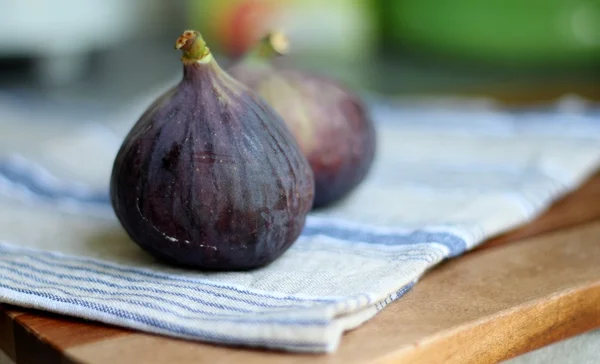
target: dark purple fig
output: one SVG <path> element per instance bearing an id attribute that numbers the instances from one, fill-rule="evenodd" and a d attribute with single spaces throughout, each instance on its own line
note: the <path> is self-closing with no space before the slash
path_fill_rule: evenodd
<path id="1" fill-rule="evenodd" d="M 375 128 L 364 105 L 359 97 L 337 82 L 329 78 L 310 73 L 274 65 L 272 59 L 287 52 L 287 40 L 282 33 L 272 32 L 265 37 L 242 59 L 227 70 L 231 75 L 257 92 L 280 114 L 294 135 L 302 151 L 308 159 L 315 177 L 315 208 L 328 205 L 348 195 L 367 175 L 373 162 L 376 146 Z"/>
<path id="2" fill-rule="evenodd" d="M 300 234 L 313 201 L 314 181 L 310 167 L 283 121 L 262 98 L 232 78 L 219 67 L 199 33 L 187 30 L 177 41 L 176 48 L 183 51 L 183 78 L 180 83 L 157 99 L 144 113 L 126 137 L 115 160 L 111 180 L 111 195 L 113 208 L 123 227 L 134 241 L 146 251 L 161 259 L 174 264 L 212 270 L 238 270 L 256 268 L 270 263 L 287 250 Z"/>

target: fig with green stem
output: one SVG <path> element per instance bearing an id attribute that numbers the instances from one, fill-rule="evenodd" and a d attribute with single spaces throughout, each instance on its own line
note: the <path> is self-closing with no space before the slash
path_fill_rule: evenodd
<path id="1" fill-rule="evenodd" d="M 160 259 L 174 264 L 213 270 L 236 270 L 256 268 L 270 263 L 286 251 L 296 240 L 304 226 L 306 216 L 313 202 L 314 179 L 309 165 L 280 116 L 258 95 L 231 77 L 219 67 L 199 33 L 195 31 L 186 31 L 177 39 L 176 48 L 182 50 L 183 76 L 181 82 L 158 98 L 143 114 L 126 137 L 116 157 L 111 178 L 111 195 L 113 208 L 122 225 L 132 239 L 145 250 Z"/>
<path id="2" fill-rule="evenodd" d="M 274 59 L 288 53 L 288 41 L 281 32 L 271 32 L 258 42 L 256 46 L 242 59 L 227 70 L 231 75 L 257 92 L 280 114 L 294 135 L 302 151 L 309 161 L 315 177 L 315 208 L 329 205 L 345 197 L 361 183 L 367 175 L 372 165 L 376 149 L 376 137 L 374 125 L 363 102 L 359 96 L 331 78 L 295 69 L 274 66 Z"/>

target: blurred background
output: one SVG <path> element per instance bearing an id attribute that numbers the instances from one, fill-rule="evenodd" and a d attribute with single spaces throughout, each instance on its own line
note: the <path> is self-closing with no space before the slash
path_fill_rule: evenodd
<path id="1" fill-rule="evenodd" d="M 577 95 L 594 100 L 600 100 L 600 0 L 191 0 L 185 1 L 137 0 L 0 0 L 0 93 L 15 95 L 33 95 L 44 99 L 94 103 L 101 107 L 118 107 L 126 104 L 139 95 L 167 85 L 180 76 L 179 54 L 173 50 L 174 41 L 184 28 L 193 28 L 201 31 L 223 65 L 235 59 L 268 29 L 283 29 L 291 39 L 292 51 L 290 60 L 300 67 L 331 75 L 360 90 L 395 96 L 485 96 L 511 103 L 535 103 L 551 101 L 563 95 Z"/>

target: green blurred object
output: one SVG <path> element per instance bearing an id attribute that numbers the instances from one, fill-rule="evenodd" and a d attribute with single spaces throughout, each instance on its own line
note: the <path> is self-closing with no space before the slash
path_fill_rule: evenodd
<path id="1" fill-rule="evenodd" d="M 375 0 L 226 0 L 186 0 L 186 8 L 187 23 L 191 27 L 198 28 L 208 39 L 213 38 L 213 43 L 229 55 L 240 56 L 267 32 L 275 29 L 284 32 L 289 39 L 293 54 L 304 54 L 344 60 L 350 58 L 357 61 L 370 58 L 377 26 L 374 22 L 373 6 Z"/>
<path id="2" fill-rule="evenodd" d="M 402 46 L 410 46 L 438 52 L 463 59 L 524 64 L 540 64 L 549 65 L 597 62 L 600 58 L 600 0 L 380 0 L 380 13 L 382 21 L 384 46 L 395 48 Z"/>
<path id="3" fill-rule="evenodd" d="M 300 68 L 317 71 L 356 87 L 368 81 L 371 76 L 363 69 L 373 62 L 377 55 L 377 44 L 376 40 L 378 28 L 375 13 L 376 0 L 186 0 L 186 12 L 188 27 L 199 30 L 210 43 L 213 51 L 234 59 L 240 56 L 268 31 L 276 29 L 283 32 L 290 39 L 290 54 L 285 58 L 287 62 L 292 62 Z"/>

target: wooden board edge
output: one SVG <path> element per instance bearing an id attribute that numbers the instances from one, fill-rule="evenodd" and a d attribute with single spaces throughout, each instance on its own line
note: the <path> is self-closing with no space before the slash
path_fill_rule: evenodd
<path id="1" fill-rule="evenodd" d="M 600 282 L 592 285 L 584 286 L 557 295 L 548 300 L 537 300 L 521 306 L 512 308 L 498 317 L 481 319 L 470 324 L 447 332 L 443 332 L 422 342 L 415 343 L 413 347 L 400 350 L 373 361 L 374 364 L 411 363 L 418 364 L 435 363 L 459 364 L 503 361 L 600 327 Z M 456 343 L 473 342 L 473 345 L 467 346 Z"/>

